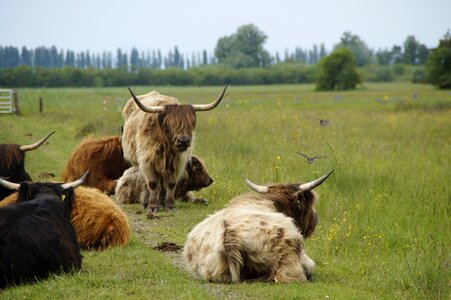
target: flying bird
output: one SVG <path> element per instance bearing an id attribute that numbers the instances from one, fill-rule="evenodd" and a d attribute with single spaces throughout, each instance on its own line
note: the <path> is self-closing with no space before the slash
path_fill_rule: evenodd
<path id="1" fill-rule="evenodd" d="M 319 125 L 323 127 L 330 126 L 328 125 L 332 124 L 332 122 L 328 120 L 315 117 L 313 117 L 305 116 L 305 118 L 313 119 L 315 120 L 319 120 Z"/>
<path id="2" fill-rule="evenodd" d="M 302 153 L 299 152 L 295 152 L 298 154 L 306 158 L 306 162 L 310 164 L 311 164 L 317 159 L 323 158 L 327 158 L 327 156 L 320 155 L 318 156 L 310 157 Z"/>

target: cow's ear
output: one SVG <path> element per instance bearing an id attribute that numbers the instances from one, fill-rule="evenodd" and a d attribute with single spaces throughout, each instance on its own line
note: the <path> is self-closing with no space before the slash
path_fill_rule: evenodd
<path id="1" fill-rule="evenodd" d="M 193 169 L 197 171 L 201 171 L 203 168 L 202 164 L 197 158 L 193 156 L 194 157 L 191 157 L 192 170 Z"/>
<path id="2" fill-rule="evenodd" d="M 18 194 L 17 202 L 25 202 L 29 200 L 30 200 L 31 194 L 29 186 L 29 184 L 25 182 L 22 182 L 20 185 L 19 189 Z"/>
<path id="3" fill-rule="evenodd" d="M 62 192 L 61 199 L 68 213 L 70 214 L 72 207 L 74 195 L 74 189 L 71 187 L 66 189 Z"/>

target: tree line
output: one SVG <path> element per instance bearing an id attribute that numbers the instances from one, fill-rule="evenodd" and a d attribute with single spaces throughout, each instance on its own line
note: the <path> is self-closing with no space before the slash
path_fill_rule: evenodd
<path id="1" fill-rule="evenodd" d="M 34 67 L 60 68 L 65 66 L 81 68 L 107 69 L 116 68 L 124 69 L 130 72 L 135 72 L 140 68 L 162 69 L 174 67 L 182 69 L 188 69 L 204 65 L 223 64 L 234 68 L 265 67 L 283 62 L 288 63 L 302 63 L 308 65 L 315 65 L 329 53 L 323 43 L 314 46 L 310 49 L 305 49 L 301 47 L 297 47 L 291 51 L 287 49 L 283 56 L 277 52 L 273 55 L 263 48 L 267 36 L 253 24 L 240 26 L 235 34 L 219 38 L 213 53 L 209 53 L 205 50 L 189 54 L 184 54 L 176 47 L 164 54 L 158 49 L 139 52 L 135 47 L 129 53 L 118 47 L 114 56 L 111 51 L 105 51 L 101 53 L 92 53 L 88 50 L 76 52 L 69 49 L 65 50 L 53 46 L 49 48 L 42 46 L 29 50 L 25 45 L 20 49 L 13 46 L 0 46 L 0 68 L 13 68 L 23 65 Z M 346 48 L 351 50 L 359 67 L 369 64 L 389 65 L 399 63 L 414 65 L 424 65 L 430 50 L 413 36 L 408 36 L 402 46 L 395 45 L 390 49 L 382 49 L 376 50 L 370 49 L 360 37 L 349 32 L 345 32 L 333 49 Z"/>
<path id="2" fill-rule="evenodd" d="M 272 56 L 264 47 L 267 37 L 259 28 L 252 24 L 240 26 L 235 33 L 219 38 L 213 53 L 203 50 L 196 53 L 184 54 L 176 46 L 167 53 L 157 50 L 138 51 L 135 47 L 128 52 L 118 48 L 114 55 L 109 51 L 98 53 L 92 53 L 88 50 L 79 52 L 59 50 L 54 46 L 47 48 L 43 46 L 31 50 L 26 47 L 0 46 L 0 86 L 113 86 L 135 84 L 155 85 L 160 84 L 189 85 L 229 84 L 258 84 L 314 82 L 321 61 L 332 52 L 345 48 L 350 51 L 363 81 L 391 81 L 400 79 L 420 82 L 425 80 L 424 66 L 431 50 L 412 36 L 408 36 L 402 45 L 396 45 L 387 49 L 372 50 L 360 37 L 349 32 L 344 32 L 337 44 L 329 52 L 323 44 L 313 45 L 312 49 L 297 47 L 291 51 L 287 49 L 283 55 L 276 53 Z"/>

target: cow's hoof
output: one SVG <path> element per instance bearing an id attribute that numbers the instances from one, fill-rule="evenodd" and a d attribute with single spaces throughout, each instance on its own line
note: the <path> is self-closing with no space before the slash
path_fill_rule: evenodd
<path id="1" fill-rule="evenodd" d="M 147 218 L 150 219 L 157 219 L 160 217 L 157 215 L 158 209 L 159 208 L 149 208 L 146 213 Z"/>
<path id="2" fill-rule="evenodd" d="M 206 199 L 199 198 L 195 198 L 192 202 L 192 203 L 206 205 L 208 204 L 208 200 Z"/>
<path id="3" fill-rule="evenodd" d="M 175 211 L 176 207 L 175 209 L 175 206 L 171 206 L 173 207 L 166 207 L 166 211 Z"/>

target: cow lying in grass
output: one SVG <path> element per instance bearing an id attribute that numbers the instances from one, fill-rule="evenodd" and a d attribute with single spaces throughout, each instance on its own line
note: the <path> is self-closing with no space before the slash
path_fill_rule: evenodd
<path id="1" fill-rule="evenodd" d="M 74 229 L 70 221 L 70 216 L 74 199 L 73 189 L 81 183 L 80 180 L 70 184 L 62 184 L 49 183 L 43 184 L 22 182 L 19 187 L 16 183 L 11 187 L 14 189 L 18 188 L 17 202 L 6 207 L 0 208 L 0 289 L 10 285 L 19 284 L 45 278 L 51 273 L 69 272 L 80 269 L 82 260 Z M 2 182 L 2 184 L 10 185 L 11 183 Z"/>
<path id="2" fill-rule="evenodd" d="M 192 155 L 186 166 L 185 171 L 175 188 L 175 198 L 180 198 L 185 201 L 200 203 L 206 203 L 207 200 L 195 198 L 193 191 L 196 191 L 208 186 L 213 183 L 213 179 L 209 176 L 207 168 L 204 162 L 195 156 Z M 149 197 L 159 197 L 154 193 L 148 190 L 144 177 L 141 173 L 138 166 L 127 169 L 121 178 L 120 178 L 116 187 L 116 199 L 121 203 L 142 203 L 146 208 L 150 201 Z"/>
<path id="3" fill-rule="evenodd" d="M 127 244 L 130 238 L 130 228 L 127 217 L 120 207 L 107 196 L 96 189 L 81 186 L 74 190 L 74 199 L 72 203 L 71 221 L 75 230 L 78 243 L 84 249 L 92 249 L 101 250 L 111 246 L 123 246 Z M 0 202 L 0 207 L 5 207 L 17 201 L 18 197 L 18 193 L 14 193 Z M 40 183 L 35 185 L 44 190 L 54 187 L 55 183 Z M 19 185 L 10 183 L 9 188 L 13 190 L 19 190 Z"/>
<path id="4" fill-rule="evenodd" d="M 319 185 L 330 176 L 331 172 L 311 182 L 302 184 L 278 184 L 266 186 L 259 186 L 245 179 L 250 188 L 259 193 L 259 195 L 245 194 L 232 199 L 228 206 L 212 215 L 194 227 L 188 236 L 184 248 L 183 256 L 188 270 L 195 278 L 217 282 L 237 282 L 249 280 L 256 280 L 282 282 L 297 281 L 305 281 L 310 278 L 315 263 L 307 255 L 304 248 L 304 239 L 310 236 L 314 232 L 318 219 L 315 209 L 317 195 L 312 189 Z"/>
<path id="5" fill-rule="evenodd" d="M 67 182 L 80 177 L 86 170 L 91 170 L 86 182 L 82 185 L 96 188 L 104 192 L 109 195 L 113 194 L 116 186 L 117 179 L 121 177 L 124 171 L 131 166 L 124 158 L 120 137 L 118 136 L 108 136 L 110 137 L 88 138 L 82 141 L 74 150 L 69 158 L 62 175 L 62 181 Z"/>
<path id="6" fill-rule="evenodd" d="M 26 172 L 25 167 L 25 152 L 33 150 L 37 148 L 43 144 L 54 132 L 52 132 L 40 140 L 33 144 L 29 145 L 7 144 L 0 144 L 0 177 L 7 180 L 11 182 L 18 183 L 24 181 L 31 181 L 30 175 Z M 6 197 L 12 193 L 11 191 L 0 186 L 0 200 Z"/>

